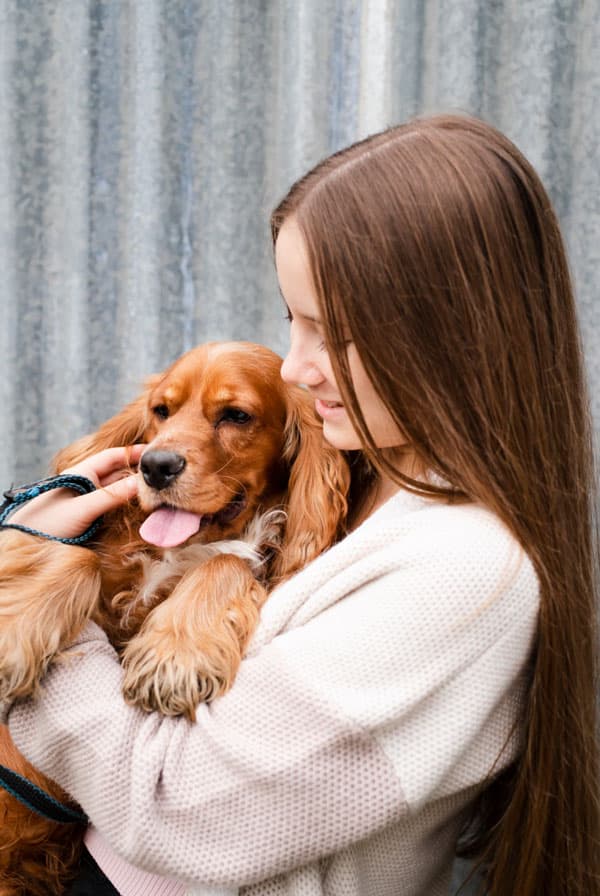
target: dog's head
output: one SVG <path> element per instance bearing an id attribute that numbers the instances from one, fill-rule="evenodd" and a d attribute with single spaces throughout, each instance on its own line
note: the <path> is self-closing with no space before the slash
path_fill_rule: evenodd
<path id="1" fill-rule="evenodd" d="M 165 548 L 194 538 L 211 541 L 239 536 L 258 509 L 281 505 L 288 513 L 277 576 L 284 577 L 298 569 L 332 543 L 344 522 L 349 475 L 344 457 L 323 439 L 321 426 L 309 395 L 300 387 L 285 385 L 280 376 L 281 358 L 267 348 L 249 343 L 224 342 L 202 345 L 185 354 L 163 373 L 150 378 L 143 393 L 96 432 L 59 453 L 54 464 L 61 470 L 103 448 L 137 442 L 148 443 L 140 462 L 139 502 L 147 517 L 142 529 L 143 538 Z"/>

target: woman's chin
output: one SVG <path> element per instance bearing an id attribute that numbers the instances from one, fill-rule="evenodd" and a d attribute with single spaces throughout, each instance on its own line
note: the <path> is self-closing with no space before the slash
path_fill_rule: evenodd
<path id="1" fill-rule="evenodd" d="M 360 440 L 347 419 L 343 423 L 323 420 L 323 436 L 331 445 L 339 450 L 347 451 L 350 450 L 358 450 L 363 447 Z"/>

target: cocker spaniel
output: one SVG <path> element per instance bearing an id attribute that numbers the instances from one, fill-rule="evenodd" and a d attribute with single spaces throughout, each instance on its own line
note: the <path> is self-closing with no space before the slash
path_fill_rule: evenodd
<path id="1" fill-rule="evenodd" d="M 164 372 L 150 379 L 141 395 L 93 434 L 64 449 L 54 461 L 58 473 L 106 447 L 147 442 L 140 461 L 138 499 L 105 516 L 99 532 L 85 547 L 51 542 L 9 528 L 0 531 L 0 699 L 22 698 L 34 694 L 49 663 L 56 660 L 91 618 L 101 625 L 119 652 L 125 672 L 125 699 L 147 710 L 193 718 L 197 704 L 225 693 L 231 686 L 269 591 L 333 544 L 344 528 L 349 472 L 343 455 L 324 441 L 320 424 L 306 390 L 285 384 L 280 376 L 281 359 L 267 348 L 249 343 L 210 343 L 191 350 Z M 51 822 L 27 808 L 0 788 L 0 896 L 60 896 L 80 854 L 83 826 Z M 63 804 L 69 797 L 29 765 L 13 746 L 6 728 L 0 726 L 0 763 L 28 778 Z"/>

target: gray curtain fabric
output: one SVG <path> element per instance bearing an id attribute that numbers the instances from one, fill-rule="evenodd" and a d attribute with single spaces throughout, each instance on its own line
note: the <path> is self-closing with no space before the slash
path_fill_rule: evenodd
<path id="1" fill-rule="evenodd" d="M 222 338 L 252 339 L 284 352 L 288 335 L 273 269 L 268 230 L 269 211 L 293 180 L 318 159 L 345 144 L 415 114 L 459 110 L 483 116 L 513 138 L 538 169 L 553 198 L 568 242 L 580 309 L 597 421 L 600 417 L 598 343 L 600 244 L 600 3 L 594 0 L 178 0 L 0 0 L 0 485 L 43 475 L 52 452 L 107 418 L 136 393 L 143 379 L 198 342 Z"/>
<path id="2" fill-rule="evenodd" d="M 287 335 L 274 275 L 267 228 L 269 210 L 294 178 L 325 154 L 368 133 L 418 113 L 457 109 L 483 116 L 510 134 L 538 168 L 555 202 L 569 244 L 593 386 L 598 385 L 600 366 L 596 357 L 600 244 L 600 115 L 600 4 L 593 0 L 174 0 L 0 0 L 0 390 L 0 483 L 20 482 L 43 472 L 53 451 L 102 421 L 135 394 L 145 376 L 160 369 L 191 345 L 210 339 L 248 338 L 284 352 Z"/>

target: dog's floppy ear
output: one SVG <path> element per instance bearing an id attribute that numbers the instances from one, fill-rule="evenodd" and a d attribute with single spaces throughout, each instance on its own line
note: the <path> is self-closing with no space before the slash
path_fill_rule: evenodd
<path id="1" fill-rule="evenodd" d="M 114 416 L 101 425 L 95 433 L 84 436 L 62 450 L 54 457 L 52 465 L 55 472 L 59 472 L 100 451 L 107 448 L 130 445 L 139 442 L 143 442 L 148 423 L 148 399 L 150 391 L 160 380 L 161 374 L 147 379 L 144 391 L 135 399 Z"/>
<path id="2" fill-rule="evenodd" d="M 349 467 L 343 454 L 324 439 L 321 424 L 315 413 L 313 402 L 304 389 L 291 385 L 288 389 L 284 458 L 290 468 L 287 508 L 287 520 L 281 552 L 275 563 L 275 578 L 281 580 L 301 568 L 335 542 L 343 530 L 347 512 L 347 495 L 350 483 Z"/>

